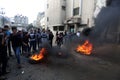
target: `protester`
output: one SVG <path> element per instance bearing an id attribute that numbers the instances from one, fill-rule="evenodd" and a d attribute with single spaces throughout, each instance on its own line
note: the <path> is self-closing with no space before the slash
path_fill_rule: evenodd
<path id="1" fill-rule="evenodd" d="M 1 29 L 0 27 L 0 66 L 1 64 L 0 72 L 0 76 L 3 75 L 7 74 L 8 72 L 6 70 L 8 58 L 7 57 L 7 36 L 5 32 L 5 29 Z"/>
<path id="2" fill-rule="evenodd" d="M 63 43 L 63 37 L 62 33 L 59 33 L 57 36 L 56 41 L 54 42 L 56 42 L 58 47 L 60 48 Z"/>
<path id="3" fill-rule="evenodd" d="M 76 35 L 78 36 L 76 37 L 80 37 L 80 31 L 77 31 Z"/>
<path id="4" fill-rule="evenodd" d="M 34 31 L 35 39 L 35 52 L 37 49 L 37 45 L 38 45 L 37 41 L 38 39 L 37 34 L 38 36 L 36 28 Z"/>
<path id="5" fill-rule="evenodd" d="M 41 35 L 41 36 L 42 48 L 46 43 L 47 45 L 48 41 L 49 37 L 46 31 L 44 30 L 46 29 L 43 29 Z"/>
<path id="6" fill-rule="evenodd" d="M 37 34 L 37 42 L 38 48 L 40 48 L 41 42 L 41 33 L 40 29 L 38 29 Z"/>
<path id="7" fill-rule="evenodd" d="M 12 56 L 11 51 L 11 43 L 9 37 L 10 39 L 10 33 L 11 35 L 10 29 L 8 25 L 5 25 L 4 27 L 7 38 L 7 45 L 9 56 L 10 58 Z"/>
<path id="8" fill-rule="evenodd" d="M 59 32 L 57 31 L 56 30 L 56 35 L 54 36 L 58 36 Z"/>
<path id="9" fill-rule="evenodd" d="M 29 37 L 28 32 L 23 32 L 23 37 L 22 41 L 23 47 L 23 54 L 25 54 L 25 56 L 29 56 L 30 55 L 29 52 Z"/>
<path id="10" fill-rule="evenodd" d="M 23 31 L 20 29 L 19 28 L 17 34 L 21 37 L 21 41 L 23 38 Z M 23 52 L 23 46 L 21 42 L 20 51 L 21 55 Z"/>
<path id="11" fill-rule="evenodd" d="M 12 27 L 12 32 L 13 32 L 10 37 L 10 39 L 12 43 L 12 47 L 14 52 L 17 59 L 18 68 L 21 68 L 21 64 L 20 55 L 20 48 L 22 44 L 22 40 L 21 35 L 20 36 L 17 32 L 17 28 L 16 27 Z"/>
<path id="12" fill-rule="evenodd" d="M 54 36 L 52 32 L 53 31 L 48 30 L 49 39 L 49 43 L 52 48 L 53 41 L 53 38 Z"/>
<path id="13" fill-rule="evenodd" d="M 36 37 L 33 30 L 31 28 L 29 36 L 30 47 L 30 51 L 35 52 L 36 50 Z"/>

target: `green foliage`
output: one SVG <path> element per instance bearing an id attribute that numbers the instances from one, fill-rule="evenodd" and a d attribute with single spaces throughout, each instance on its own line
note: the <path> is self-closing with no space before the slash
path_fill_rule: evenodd
<path id="1" fill-rule="evenodd" d="M 27 30 L 31 30 L 29 29 L 33 28 L 33 24 L 32 23 L 27 26 Z"/>

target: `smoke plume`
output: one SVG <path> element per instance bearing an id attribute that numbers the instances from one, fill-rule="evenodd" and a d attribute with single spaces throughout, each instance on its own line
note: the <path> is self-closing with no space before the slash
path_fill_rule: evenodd
<path id="1" fill-rule="evenodd" d="M 96 40 L 106 42 L 119 43 L 120 41 L 120 0 L 107 0 L 107 7 L 103 7 L 101 11 L 98 15 L 97 19 L 95 21 L 95 25 L 94 29 L 91 34 L 92 34 L 92 38 L 94 38 Z"/>

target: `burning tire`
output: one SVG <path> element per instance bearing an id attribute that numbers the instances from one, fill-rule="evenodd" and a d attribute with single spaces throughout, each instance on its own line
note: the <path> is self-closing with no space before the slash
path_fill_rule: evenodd
<path id="1" fill-rule="evenodd" d="M 42 48 L 38 54 L 34 54 L 30 57 L 28 61 L 29 61 L 29 63 L 33 64 L 42 63 L 40 62 L 45 62 L 47 59 L 47 52 L 45 48 Z"/>
<path id="2" fill-rule="evenodd" d="M 46 60 L 44 58 L 40 60 L 37 61 L 30 58 L 29 58 L 28 62 L 31 64 L 36 64 L 44 62 Z"/>
<path id="3" fill-rule="evenodd" d="M 93 49 L 93 45 L 87 40 L 82 44 L 84 45 L 78 45 L 78 46 L 75 51 L 78 53 L 80 53 L 86 55 L 90 55 Z"/>

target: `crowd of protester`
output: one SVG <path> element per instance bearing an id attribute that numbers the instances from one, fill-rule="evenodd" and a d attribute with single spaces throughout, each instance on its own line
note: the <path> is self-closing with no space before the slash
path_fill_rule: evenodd
<path id="1" fill-rule="evenodd" d="M 31 29 L 30 31 L 22 30 L 18 30 L 17 27 L 13 27 L 10 29 L 11 28 L 7 25 L 5 25 L 4 28 L 0 28 L 0 76 L 4 75 L 10 72 L 6 70 L 8 61 L 9 58 L 15 55 L 17 62 L 17 67 L 19 68 L 23 67 L 21 65 L 21 57 L 20 59 L 21 54 L 26 54 L 24 55 L 28 56 L 31 54 L 29 53 L 35 52 L 42 47 L 43 47 L 43 44 L 47 42 L 52 48 L 52 44 L 54 35 L 53 35 L 52 31 L 43 29 L 42 30 L 40 29 Z M 15 53 L 13 54 L 12 55 L 12 50 Z"/>
<path id="2" fill-rule="evenodd" d="M 19 68 L 23 67 L 21 65 L 21 57 L 20 59 L 21 54 L 25 54 L 26 56 L 30 56 L 30 54 L 35 52 L 39 49 L 42 48 L 45 43 L 49 44 L 52 48 L 53 44 L 53 40 L 54 36 L 51 30 L 47 29 L 49 30 L 41 29 L 43 30 L 39 29 L 30 29 L 29 31 L 23 30 L 18 30 L 17 27 L 13 27 L 10 29 L 11 28 L 7 25 L 5 25 L 4 28 L 0 28 L 0 76 L 3 75 L 7 74 L 9 71 L 6 70 L 8 61 L 8 57 L 9 58 L 13 56 L 12 50 L 13 51 L 16 58 L 17 63 L 17 67 Z M 64 33 L 62 32 L 58 32 L 57 30 L 55 37 L 55 42 L 59 48 L 60 48 L 62 44 L 68 42 L 68 41 L 70 38 L 72 34 L 71 34 L 66 31 Z M 80 36 L 80 35 L 78 32 L 76 35 Z"/>

